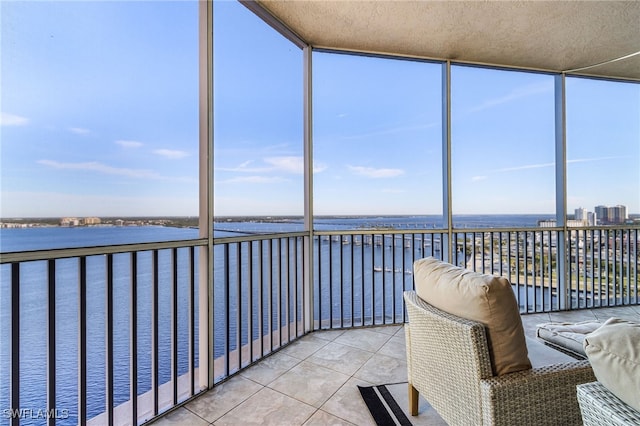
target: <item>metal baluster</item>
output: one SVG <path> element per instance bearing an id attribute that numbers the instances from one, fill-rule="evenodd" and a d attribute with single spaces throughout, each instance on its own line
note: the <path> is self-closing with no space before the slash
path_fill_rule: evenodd
<path id="1" fill-rule="evenodd" d="M 242 368 L 242 290 L 243 275 L 242 272 L 242 242 L 235 243 L 236 277 L 235 289 L 236 303 L 236 334 L 235 338 L 236 342 L 237 360 L 237 371 Z"/>
<path id="2" fill-rule="evenodd" d="M 86 312 L 86 304 L 87 296 L 86 292 L 87 282 L 87 271 L 86 256 L 79 257 L 79 278 L 78 301 L 79 305 L 78 314 L 78 371 L 78 423 L 82 426 L 86 425 L 87 409 L 87 371 L 86 371 L 87 357 Z"/>
<path id="3" fill-rule="evenodd" d="M 344 245 L 342 244 L 342 240 L 343 236 L 341 235 L 339 239 L 339 247 L 340 247 L 339 251 L 340 259 L 339 257 L 340 271 L 340 277 L 339 286 L 340 290 L 339 299 L 340 324 L 340 327 L 343 328 L 344 326 L 344 268 L 345 266 L 343 262 L 343 257 Z"/>
<path id="4" fill-rule="evenodd" d="M 20 418 L 18 414 L 20 409 L 20 305 L 20 263 L 12 263 L 11 266 L 11 356 L 11 396 L 10 407 L 12 415 L 11 418 L 11 426 L 17 426 L 20 422 Z"/>
<path id="5" fill-rule="evenodd" d="M 195 395 L 195 247 L 191 246 L 189 249 L 189 278 L 188 308 L 189 310 L 189 327 L 188 331 L 189 335 L 189 351 L 188 368 L 190 376 L 190 395 Z"/>
<path id="6" fill-rule="evenodd" d="M 253 273 L 253 241 L 249 241 L 247 244 L 248 268 L 247 272 L 248 282 L 248 291 L 247 295 L 248 301 L 247 328 L 248 332 L 249 358 L 249 365 L 254 361 L 254 353 L 253 348 L 254 344 L 253 333 L 253 312 L 254 308 L 253 299 L 253 280 L 254 282 Z"/>
<path id="7" fill-rule="evenodd" d="M 172 367 L 171 367 L 173 402 L 174 406 L 178 404 L 178 249 L 174 247 L 171 252 L 172 275 L 171 298 L 171 312 L 172 316 L 171 325 L 171 359 Z"/>
<path id="8" fill-rule="evenodd" d="M 131 411 L 131 425 L 137 426 L 137 404 L 138 400 L 137 395 L 138 390 L 137 383 L 138 378 L 137 337 L 137 261 L 137 252 L 130 252 L 130 269 L 131 273 L 130 288 L 130 389 Z"/>
<path id="9" fill-rule="evenodd" d="M 56 315 L 56 263 L 55 259 L 48 259 L 48 307 L 47 311 L 48 317 L 47 350 L 47 413 L 55 413 L 56 407 Z M 53 415 L 48 417 L 47 422 L 49 426 L 55 425 L 57 416 Z"/>
<path id="10" fill-rule="evenodd" d="M 113 415 L 114 395 L 113 388 L 114 384 L 113 335 L 113 254 L 107 254 L 106 259 L 105 307 L 105 373 L 106 388 L 105 392 L 107 424 L 112 426 L 114 421 Z"/>
<path id="11" fill-rule="evenodd" d="M 260 358 L 264 357 L 264 330 L 263 309 L 264 305 L 263 278 L 264 274 L 263 267 L 264 240 L 260 240 L 258 244 L 259 250 L 259 261 L 258 266 L 259 270 L 258 287 L 258 328 L 259 332 L 258 333 L 260 341 Z"/>
<path id="12" fill-rule="evenodd" d="M 155 417 L 159 412 L 159 339 L 158 333 L 159 327 L 159 273 L 158 269 L 159 265 L 159 256 L 158 249 L 152 251 L 152 276 L 151 299 L 152 306 L 151 313 L 151 320 L 152 324 L 151 331 L 151 384 L 153 399 L 153 411 Z"/>

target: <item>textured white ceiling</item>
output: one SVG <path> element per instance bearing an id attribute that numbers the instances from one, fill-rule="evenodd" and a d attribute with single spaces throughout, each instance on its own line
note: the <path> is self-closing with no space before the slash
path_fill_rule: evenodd
<path id="1" fill-rule="evenodd" d="M 640 1 L 426 1 L 308 0 L 302 1 L 280 0 L 258 0 L 258 3 L 313 47 L 401 55 L 557 71 L 566 71 L 586 67 L 615 59 L 640 51 Z M 581 74 L 640 79 L 640 54 L 627 59 L 583 70 Z"/>

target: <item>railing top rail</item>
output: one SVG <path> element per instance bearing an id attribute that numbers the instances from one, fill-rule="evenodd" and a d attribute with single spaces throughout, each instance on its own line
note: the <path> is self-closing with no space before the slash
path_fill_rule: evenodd
<path id="1" fill-rule="evenodd" d="M 0 253 L 0 264 L 28 261 L 35 261 L 97 255 L 110 254 L 200 246 L 207 246 L 207 239 L 196 239 L 140 243 L 86 247 L 53 249 L 29 251 Z M 377 228 L 375 229 L 324 230 L 313 230 L 312 236 L 358 235 L 438 234 L 448 233 L 448 229 L 437 229 L 431 228 L 419 229 Z M 229 237 L 222 237 L 214 238 L 214 245 L 255 241 L 302 237 L 310 235 L 308 231 L 298 231 L 294 232 L 241 235 Z M 479 233 L 539 232 L 553 232 L 564 231 L 564 227 L 513 227 L 493 228 L 452 228 L 453 234 Z M 631 225 L 620 225 L 569 227 L 567 231 L 617 231 L 640 230 L 640 225 L 633 224 Z"/>
<path id="2" fill-rule="evenodd" d="M 246 234 L 230 237 L 214 237 L 214 245 L 232 243 L 255 241 L 268 240 L 287 238 L 292 238 L 309 236 L 309 231 L 299 231 L 295 232 L 273 233 L 256 233 Z"/>
<path id="3" fill-rule="evenodd" d="M 640 224 L 628 224 L 626 225 L 617 225 L 595 226 L 573 226 L 566 228 L 569 230 L 609 230 L 640 230 Z"/>
<path id="4" fill-rule="evenodd" d="M 314 230 L 314 235 L 328 236 L 337 235 L 353 235 L 406 234 L 437 234 L 448 233 L 448 229 L 444 228 L 375 228 L 359 229 L 340 230 Z M 466 233 L 487 233 L 491 232 L 495 233 L 504 232 L 554 232 L 563 231 L 564 227 L 549 227 L 525 226 L 523 227 L 486 227 L 464 228 L 452 228 L 452 232 L 457 234 Z M 640 227 L 634 226 L 593 226 L 591 227 L 571 227 L 567 230 L 579 229 L 608 230 L 627 230 L 640 229 Z"/>
<path id="5" fill-rule="evenodd" d="M 425 229 L 409 229 L 387 228 L 368 228 L 366 229 L 333 230 L 318 230 L 314 231 L 314 235 L 322 236 L 345 235 L 369 235 L 392 234 L 423 234 L 427 233 L 440 234 L 448 231 L 445 229 L 435 229 L 431 228 Z"/>
<path id="6" fill-rule="evenodd" d="M 35 261 L 57 259 L 120 253 L 135 252 L 176 248 L 203 246 L 207 245 L 207 239 L 193 239 L 191 240 L 182 240 L 155 242 L 135 243 L 131 244 L 111 245 L 87 247 L 71 248 L 63 248 L 55 249 L 0 253 L 0 264 L 30 261 Z"/>

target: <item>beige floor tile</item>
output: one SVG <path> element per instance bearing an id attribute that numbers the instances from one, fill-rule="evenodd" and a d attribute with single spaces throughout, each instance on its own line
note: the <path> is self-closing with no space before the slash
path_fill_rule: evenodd
<path id="1" fill-rule="evenodd" d="M 380 354 L 385 355 L 403 360 L 406 360 L 406 346 L 404 336 L 398 338 L 398 335 L 394 335 L 389 341 L 382 346 L 378 352 Z"/>
<path id="2" fill-rule="evenodd" d="M 261 385 L 245 378 L 241 376 L 236 376 L 228 381 L 218 385 L 201 396 L 186 405 L 187 409 L 209 422 L 214 422 L 238 405 L 259 391 L 262 387 Z"/>
<path id="3" fill-rule="evenodd" d="M 572 311 L 550 312 L 549 314 L 551 321 L 556 322 L 570 322 L 591 321 L 597 319 L 592 310 L 580 310 L 578 311 Z"/>
<path id="4" fill-rule="evenodd" d="M 404 339 L 406 335 L 405 326 L 403 325 L 404 326 L 400 326 L 397 331 L 394 335 L 396 337 L 400 337 Z"/>
<path id="5" fill-rule="evenodd" d="M 303 361 L 273 382 L 268 387 L 310 405 L 318 408 L 349 379 L 349 376 L 307 361 Z"/>
<path id="6" fill-rule="evenodd" d="M 593 309 L 592 311 L 599 321 L 603 322 L 612 317 L 615 317 L 635 322 L 640 322 L 640 315 L 635 310 L 621 307 L 612 307 L 610 308 L 605 308 Z"/>
<path id="7" fill-rule="evenodd" d="M 351 376 L 369 359 L 373 356 L 372 352 L 367 351 L 335 342 L 330 342 L 307 359 L 307 361 L 342 373 Z"/>
<path id="8" fill-rule="evenodd" d="M 372 352 L 379 350 L 391 337 L 389 334 L 381 333 L 374 331 L 374 329 L 355 329 L 346 331 L 342 335 L 335 339 L 335 342 L 351 346 Z"/>
<path id="9" fill-rule="evenodd" d="M 551 319 L 548 313 L 544 313 L 540 314 L 527 314 L 521 316 L 524 330 L 527 337 L 536 337 L 536 332 L 538 324 L 544 323 L 551 322 Z"/>
<path id="10" fill-rule="evenodd" d="M 528 352 L 528 357 L 531 362 L 533 368 L 537 368 L 543 366 L 576 361 L 576 358 L 572 357 L 545 344 L 541 340 L 534 338 L 527 338 L 526 341 Z"/>
<path id="11" fill-rule="evenodd" d="M 369 412 L 367 407 L 358 390 L 358 386 L 371 386 L 375 384 L 373 383 L 361 380 L 355 378 L 351 378 L 327 401 L 322 405 L 321 409 L 337 417 L 348 421 L 354 424 L 362 426 L 375 425 L 375 423 Z"/>
<path id="12" fill-rule="evenodd" d="M 339 329 L 337 330 L 324 330 L 318 331 L 313 333 L 314 336 L 322 339 L 332 341 L 334 340 L 345 332 L 345 330 Z"/>
<path id="13" fill-rule="evenodd" d="M 301 362 L 301 360 L 293 357 L 281 352 L 280 352 L 268 357 L 241 373 L 242 376 L 263 385 L 267 385 Z"/>
<path id="14" fill-rule="evenodd" d="M 394 383 L 407 381 L 407 367 L 406 360 L 396 358 L 376 353 L 353 376 L 357 378 L 377 385 L 382 384 Z"/>
<path id="15" fill-rule="evenodd" d="M 404 327 L 400 325 L 388 325 L 386 326 L 375 327 L 374 330 L 377 332 L 385 334 L 394 335 L 401 329 Z"/>
<path id="16" fill-rule="evenodd" d="M 316 336 L 315 332 L 305 336 L 287 346 L 280 351 L 280 352 L 301 360 L 305 359 L 327 344 L 329 343 L 326 339 L 322 339 Z"/>
<path id="17" fill-rule="evenodd" d="M 262 390 L 241 404 L 214 423 L 214 426 L 248 426 L 252 425 L 271 426 L 294 426 L 301 425 L 311 418 L 316 409 L 313 407 L 281 393 L 269 388 L 263 388 Z"/>
<path id="18" fill-rule="evenodd" d="M 209 425 L 209 423 L 195 414 L 183 407 L 181 407 L 163 416 L 157 421 L 152 424 L 155 426 L 205 426 Z"/>
<path id="19" fill-rule="evenodd" d="M 325 412 L 321 410 L 317 410 L 313 415 L 303 426 L 353 426 L 354 424 Z"/>

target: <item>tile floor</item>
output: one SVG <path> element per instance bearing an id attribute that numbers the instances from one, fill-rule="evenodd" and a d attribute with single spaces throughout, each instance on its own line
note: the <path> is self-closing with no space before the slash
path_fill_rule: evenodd
<path id="1" fill-rule="evenodd" d="M 406 366 L 404 332 L 403 326 L 381 326 L 361 329 L 317 331 L 302 338 L 236 376 L 154 422 L 154 426 L 177 425 L 191 426 L 210 425 L 281 425 L 375 425 L 357 389 L 357 385 L 369 386 L 375 384 L 406 382 Z M 528 337 L 534 337 L 536 324 L 549 321 L 564 321 L 573 322 L 596 319 L 603 320 L 615 316 L 640 322 L 640 305 L 621 308 L 602 308 L 589 310 L 523 315 L 523 323 Z M 411 419 L 416 425 L 445 425 L 443 421 L 422 398 L 419 416 Z M 399 400 L 401 405 L 408 402 Z"/>

